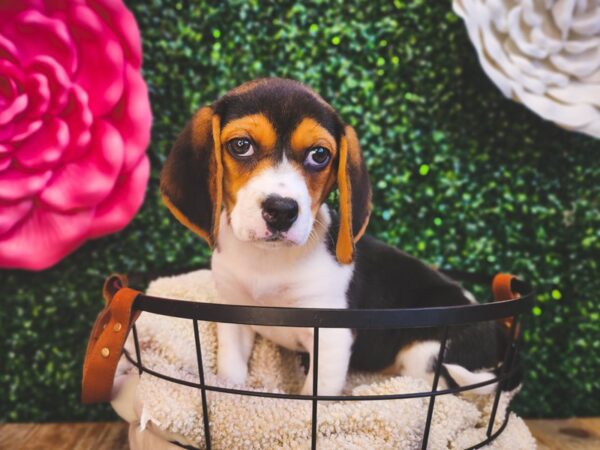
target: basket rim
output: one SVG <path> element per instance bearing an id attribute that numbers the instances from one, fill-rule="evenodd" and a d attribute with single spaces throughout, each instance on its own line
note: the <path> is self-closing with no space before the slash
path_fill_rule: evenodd
<path id="1" fill-rule="evenodd" d="M 462 325 L 477 322 L 496 320 L 517 316 L 531 309 L 535 295 L 535 289 L 522 280 L 515 278 L 512 284 L 514 292 L 519 294 L 520 298 L 478 304 L 442 307 L 369 309 L 301 308 L 293 307 L 253 306 L 210 303 L 159 297 L 140 293 L 133 303 L 133 309 L 166 316 L 204 321 L 263 326 L 337 328 L 370 329 L 418 328 Z"/>

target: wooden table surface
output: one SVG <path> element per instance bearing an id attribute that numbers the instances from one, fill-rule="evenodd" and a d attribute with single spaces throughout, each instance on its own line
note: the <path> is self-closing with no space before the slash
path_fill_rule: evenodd
<path id="1" fill-rule="evenodd" d="M 125 450 L 129 449 L 127 436 L 128 430 L 128 424 L 121 422 L 94 422 L 90 423 L 50 423 L 38 424 L 34 423 L 18 424 L 0 424 L 0 450 L 6 450 Z"/>
<path id="2" fill-rule="evenodd" d="M 537 440 L 539 450 L 600 450 L 600 418 L 573 418 L 571 419 L 552 420 L 540 419 L 532 419 L 526 420 L 527 425 L 533 435 Z"/>
<path id="3" fill-rule="evenodd" d="M 0 450 L 128 450 L 127 435 L 128 425 L 121 422 L 99 422 L 94 423 L 20 424 L 0 424 Z M 558 419 L 552 420 L 531 419 L 526 421 L 532 433 L 537 438 L 539 450 L 600 450 L 600 418 L 578 418 L 574 419 Z"/>

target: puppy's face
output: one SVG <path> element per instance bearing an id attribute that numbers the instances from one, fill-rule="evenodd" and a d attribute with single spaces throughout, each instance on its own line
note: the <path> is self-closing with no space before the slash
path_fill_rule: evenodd
<path id="1" fill-rule="evenodd" d="M 353 243 L 362 233 L 368 219 L 370 208 L 370 185 L 355 133 L 323 99 L 300 83 L 281 79 L 264 79 L 245 84 L 223 96 L 212 105 L 201 109 L 180 135 L 163 169 L 161 187 L 166 203 L 178 219 L 210 242 L 216 239 L 222 207 L 237 239 L 268 246 L 303 245 L 311 234 L 318 209 L 337 182 L 340 189 L 340 225 L 336 250 L 340 262 L 351 262 Z"/>
<path id="2" fill-rule="evenodd" d="M 269 242 L 273 245 L 301 245 L 305 243 L 312 229 L 315 216 L 321 204 L 331 190 L 336 179 L 335 164 L 343 126 L 334 111 L 326 106 L 322 100 L 296 85 L 275 86 L 271 83 L 264 83 L 249 91 L 230 94 L 223 102 L 223 112 L 221 118 L 221 141 L 224 148 L 223 157 L 223 195 L 224 205 L 236 238 L 245 241 Z"/>

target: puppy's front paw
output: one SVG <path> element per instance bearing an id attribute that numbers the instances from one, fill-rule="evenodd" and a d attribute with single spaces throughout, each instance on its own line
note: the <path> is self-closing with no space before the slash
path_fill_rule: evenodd
<path id="1" fill-rule="evenodd" d="M 230 358 L 218 357 L 218 363 L 217 374 L 219 378 L 235 385 L 241 385 L 245 383 L 248 375 L 248 369 L 247 364 L 241 361 L 235 361 Z"/>

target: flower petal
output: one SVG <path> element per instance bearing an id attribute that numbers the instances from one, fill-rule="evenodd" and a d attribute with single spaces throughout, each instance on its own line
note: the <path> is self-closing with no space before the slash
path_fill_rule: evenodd
<path id="1" fill-rule="evenodd" d="M 123 52 L 119 43 L 112 32 L 89 7 L 78 5 L 72 9 L 69 19 L 69 24 L 79 49 L 80 61 L 75 81 L 89 94 L 89 106 L 95 116 L 100 116 L 106 114 L 115 106 L 123 92 L 123 77 L 124 63 Z"/>
<path id="2" fill-rule="evenodd" d="M 600 86 L 596 89 L 590 89 L 588 85 L 574 81 L 564 88 L 551 88 L 548 90 L 548 94 L 559 101 L 568 104 L 590 104 L 600 108 Z"/>
<path id="3" fill-rule="evenodd" d="M 549 97 L 536 95 L 531 93 L 515 83 L 514 88 L 516 97 L 544 119 L 556 122 L 568 128 L 580 128 L 588 124 L 597 117 L 597 112 L 593 106 L 586 104 L 564 104 Z"/>
<path id="4" fill-rule="evenodd" d="M 18 200 L 32 196 L 41 191 L 46 185 L 52 175 L 51 170 L 37 173 L 25 173 L 14 167 L 11 167 L 0 174 L 0 200 L 11 201 Z"/>
<path id="5" fill-rule="evenodd" d="M 600 67 L 600 48 L 593 48 L 593 49 L 577 54 L 560 53 L 553 55 L 549 58 L 553 65 L 560 71 L 578 78 L 584 78 L 597 72 Z"/>
<path id="6" fill-rule="evenodd" d="M 20 69 L 10 62 L 6 60 L 4 61 L 0 60 L 0 127 L 10 122 L 27 107 L 28 100 L 26 94 L 22 93 L 22 74 Z M 5 138 L 4 133 L 0 133 Z"/>
<path id="7" fill-rule="evenodd" d="M 18 92 L 16 84 L 14 80 L 4 74 L 0 74 L 0 109 L 6 104 L 9 99 L 12 99 L 17 96 Z"/>
<path id="8" fill-rule="evenodd" d="M 20 113 L 24 111 L 28 103 L 28 99 L 26 94 L 22 94 L 17 97 L 0 112 L 0 125 L 3 125 L 11 121 Z"/>
<path id="9" fill-rule="evenodd" d="M 51 102 L 48 112 L 52 114 L 60 112 L 65 106 L 72 83 L 65 69 L 51 57 L 47 56 L 39 56 L 30 62 L 26 69 L 30 73 L 38 73 L 42 74 L 47 78 L 51 96 Z"/>
<path id="10" fill-rule="evenodd" d="M 65 109 L 61 115 L 61 118 L 66 121 L 69 128 L 70 138 L 69 145 L 65 152 L 64 157 L 65 162 L 81 158 L 85 153 L 91 138 L 90 128 L 93 121 L 93 116 L 88 106 L 88 96 L 79 86 L 75 85 L 71 91 L 69 101 Z"/>
<path id="11" fill-rule="evenodd" d="M 120 132 L 123 138 L 127 151 L 125 157 L 125 171 L 131 170 L 135 164 L 138 164 L 141 156 L 145 151 L 148 145 L 150 138 L 150 131 L 152 123 L 152 116 L 147 87 L 140 73 L 131 66 L 127 65 L 125 73 L 126 86 L 125 91 L 123 96 L 109 117 Z"/>
<path id="12" fill-rule="evenodd" d="M 33 206 L 33 200 L 27 199 L 17 203 L 6 205 L 0 204 L 0 237 L 9 231 L 27 215 Z"/>
<path id="13" fill-rule="evenodd" d="M 14 25 L 6 30 L 5 34 L 15 45 L 19 54 L 19 59 L 23 64 L 41 55 L 50 55 L 70 74 L 74 74 L 77 67 L 77 54 L 75 45 L 64 22 L 60 20 L 46 16 L 36 9 L 30 9 L 20 14 L 15 18 Z"/>
<path id="14" fill-rule="evenodd" d="M 23 140 L 40 129 L 43 124 L 43 120 L 30 121 L 24 120 L 14 125 L 13 134 L 11 141 L 16 142 Z"/>
<path id="15" fill-rule="evenodd" d="M 28 77 L 25 82 L 25 90 L 28 96 L 29 102 L 29 107 L 27 113 L 28 117 L 37 118 L 46 112 L 50 104 L 51 96 L 48 80 L 43 74 L 35 73 Z"/>
<path id="16" fill-rule="evenodd" d="M 75 208 L 92 207 L 107 199 L 114 187 L 123 164 L 124 152 L 123 142 L 117 130 L 111 125 L 104 121 L 97 121 L 94 126 L 92 132 L 92 143 L 89 153 L 83 158 L 67 164 L 59 169 L 40 197 L 41 201 L 55 209 L 62 211 L 67 211 Z"/>
<path id="17" fill-rule="evenodd" d="M 5 142 L 11 140 L 11 139 L 14 134 L 15 130 L 15 124 L 11 122 L 8 123 L 4 125 L 0 125 L 0 142 Z"/>
<path id="18" fill-rule="evenodd" d="M 19 268 L 33 270 L 42 270 L 53 265 L 84 242 L 93 217 L 93 210 L 80 210 L 74 213 L 64 214 L 39 208 L 35 208 L 29 217 L 19 225 L 0 238 L 0 267 L 7 268 Z"/>
<path id="19" fill-rule="evenodd" d="M 0 58 L 10 60 L 11 62 L 16 64 L 18 61 L 18 54 L 16 46 L 7 38 L 0 34 Z"/>
<path id="20" fill-rule="evenodd" d="M 124 51 L 125 58 L 136 69 L 140 68 L 142 61 L 142 50 L 140 33 L 134 16 L 120 0 L 88 0 L 89 6 L 106 22 L 109 27 L 116 35 Z"/>
<path id="21" fill-rule="evenodd" d="M 133 171 L 121 177 L 110 196 L 101 203 L 97 209 L 90 231 L 89 236 L 93 238 L 103 235 L 121 230 L 129 223 L 143 203 L 150 171 L 150 166 L 148 157 L 144 155 L 139 162 Z"/>
<path id="22" fill-rule="evenodd" d="M 598 34 L 600 31 L 600 7 L 596 7 L 596 9 L 592 9 L 588 10 L 585 14 L 581 14 L 574 18 L 573 25 L 571 31 L 581 35 L 588 36 L 592 36 Z"/>
<path id="23" fill-rule="evenodd" d="M 17 64 L 12 62 L 8 60 L 4 60 L 0 59 L 0 74 L 12 79 L 22 84 L 23 78 L 23 73 L 21 68 Z"/>
<path id="24" fill-rule="evenodd" d="M 57 118 L 50 118 L 39 130 L 24 141 L 20 145 L 16 150 L 15 156 L 20 166 L 30 169 L 35 169 L 46 168 L 59 160 L 68 143 L 69 137 L 69 131 L 65 122 Z"/>
<path id="25" fill-rule="evenodd" d="M 0 145 L 0 172 L 4 171 L 5 170 L 11 165 L 12 161 L 12 156 L 10 155 L 2 154 L 4 153 L 8 153 L 11 149 L 1 144 Z"/>

